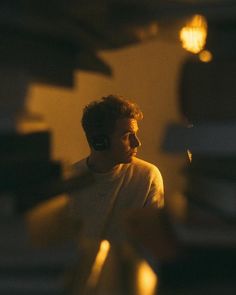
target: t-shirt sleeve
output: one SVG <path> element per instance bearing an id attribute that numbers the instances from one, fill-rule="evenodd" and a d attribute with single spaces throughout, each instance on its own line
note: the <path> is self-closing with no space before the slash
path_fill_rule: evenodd
<path id="1" fill-rule="evenodd" d="M 158 168 L 154 166 L 151 172 L 150 181 L 150 185 L 148 193 L 144 206 L 147 207 L 162 208 L 164 205 L 164 188 L 163 179 L 161 174 Z"/>

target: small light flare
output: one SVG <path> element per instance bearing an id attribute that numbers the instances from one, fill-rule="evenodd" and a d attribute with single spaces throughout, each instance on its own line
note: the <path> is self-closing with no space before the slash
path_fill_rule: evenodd
<path id="1" fill-rule="evenodd" d="M 154 38 L 156 37 L 159 32 L 159 26 L 157 22 L 153 21 L 145 25 L 140 26 L 130 27 L 129 30 L 130 30 L 132 34 L 134 34 L 136 38 L 137 38 L 141 41 L 143 41 L 147 39 Z"/>
<path id="2" fill-rule="evenodd" d="M 87 282 L 89 287 L 95 287 L 98 281 L 101 271 L 109 252 L 110 248 L 110 243 L 106 240 L 102 240 L 100 244 L 99 250 L 96 257 L 90 274 Z"/>
<path id="3" fill-rule="evenodd" d="M 183 48 L 195 54 L 199 53 L 204 47 L 206 43 L 207 33 L 207 22 L 205 17 L 200 15 L 195 15 L 186 25 L 186 26 L 181 29 L 180 32 L 179 36 L 182 43 Z"/>
<path id="4" fill-rule="evenodd" d="M 199 53 L 199 57 L 200 61 L 207 63 L 208 62 L 212 61 L 213 57 L 211 52 L 207 50 L 204 50 Z"/>
<path id="5" fill-rule="evenodd" d="M 188 148 L 187 153 L 190 163 L 192 162 L 192 153 Z"/>
<path id="6" fill-rule="evenodd" d="M 138 267 L 137 274 L 137 295 L 152 295 L 156 294 L 156 290 L 158 281 L 157 275 L 156 275 L 148 264 L 144 261 L 142 261 Z"/>

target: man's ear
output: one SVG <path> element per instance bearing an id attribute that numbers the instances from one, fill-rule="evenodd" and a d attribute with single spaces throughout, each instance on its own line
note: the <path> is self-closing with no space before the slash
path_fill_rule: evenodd
<path id="1" fill-rule="evenodd" d="M 98 135 L 94 135 L 88 138 L 89 143 L 94 150 L 99 151 L 103 151 L 109 149 L 110 145 L 110 140 L 108 136 L 104 134 L 100 134 Z"/>

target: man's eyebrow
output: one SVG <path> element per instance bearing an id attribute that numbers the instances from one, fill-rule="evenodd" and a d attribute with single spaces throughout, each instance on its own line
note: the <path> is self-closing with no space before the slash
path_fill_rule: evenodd
<path id="1" fill-rule="evenodd" d="M 138 128 L 134 131 L 133 129 L 128 129 L 121 133 L 124 135 L 128 133 L 137 133 L 139 129 Z"/>

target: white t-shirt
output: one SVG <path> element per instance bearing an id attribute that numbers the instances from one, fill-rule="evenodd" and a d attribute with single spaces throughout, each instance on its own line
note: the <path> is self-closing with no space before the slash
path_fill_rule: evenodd
<path id="1" fill-rule="evenodd" d="M 110 240 L 118 240 L 122 239 L 123 235 L 122 225 L 123 217 L 128 210 L 148 206 L 159 208 L 163 207 L 164 203 L 163 184 L 163 180 L 160 172 L 156 166 L 135 157 L 131 163 L 118 165 L 107 173 L 94 173 L 90 171 L 93 174 L 94 180 L 93 184 L 77 192 L 71 193 L 71 208 L 74 214 L 78 215 L 81 219 L 83 223 L 83 233 L 86 238 L 98 239 L 103 238 Z M 74 164 L 75 171 L 77 175 L 84 174 L 90 170 L 87 165 L 86 158 Z"/>

